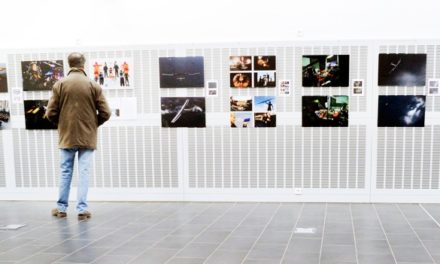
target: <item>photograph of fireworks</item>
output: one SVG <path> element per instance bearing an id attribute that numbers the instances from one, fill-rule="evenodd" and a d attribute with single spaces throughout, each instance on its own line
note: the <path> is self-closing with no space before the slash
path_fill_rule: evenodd
<path id="1" fill-rule="evenodd" d="M 204 88 L 204 58 L 201 56 L 196 56 L 194 57 L 159 57 L 160 88 Z"/>
<path id="2" fill-rule="evenodd" d="M 205 97 L 161 97 L 161 105 L 162 127 L 206 127 L 205 106 Z"/>
<path id="3" fill-rule="evenodd" d="M 48 61 L 44 60 L 44 61 L 21 61 L 23 84 L 23 91 L 32 91 L 51 90 L 56 81 L 60 80 L 64 76 L 64 72 L 63 61 L 61 60 Z"/>
<path id="4" fill-rule="evenodd" d="M 230 115 L 230 124 L 231 128 L 245 128 L 252 127 L 252 112 L 231 112 Z"/>
<path id="5" fill-rule="evenodd" d="M 4 100 L 0 100 L 0 130 L 6 128 L 9 124 L 10 116 L 10 112 L 9 105 L 8 101 Z"/>
<path id="6" fill-rule="evenodd" d="M 132 59 L 111 58 L 113 59 L 94 59 L 90 60 L 90 72 L 89 76 L 99 84 L 100 84 L 103 89 L 128 89 L 133 88 L 133 79 L 132 73 L 133 71 L 132 64 L 133 66 Z"/>
<path id="7" fill-rule="evenodd" d="M 276 56 L 254 56 L 254 70 L 259 70 L 270 71 L 268 70 L 275 71 L 276 69 Z"/>
<path id="8" fill-rule="evenodd" d="M 304 55 L 302 58 L 302 83 L 303 87 L 349 87 L 349 55 Z"/>
<path id="9" fill-rule="evenodd" d="M 230 56 L 229 62 L 230 70 L 231 71 L 248 71 L 252 70 L 252 57 L 250 56 Z"/>
<path id="10" fill-rule="evenodd" d="M 252 97 L 250 96 L 230 96 L 230 111 L 252 111 Z"/>
<path id="11" fill-rule="evenodd" d="M 379 62 L 378 85 L 381 86 L 424 86 L 426 78 L 426 70 L 427 54 L 379 54 Z"/>
<path id="12" fill-rule="evenodd" d="M 348 127 L 349 100 L 348 96 L 302 96 L 302 127 Z"/>
<path id="13" fill-rule="evenodd" d="M 0 93 L 4 92 L 8 92 L 7 80 L 6 69 L 6 64 L 4 63 L 0 63 Z"/>
<path id="14" fill-rule="evenodd" d="M 55 129 L 58 128 L 45 117 L 46 110 L 47 108 L 48 100 L 24 100 L 25 119 L 26 129 Z"/>
<path id="15" fill-rule="evenodd" d="M 425 108 L 426 96 L 422 95 L 412 96 L 414 95 L 395 95 L 391 96 L 379 96 L 378 111 L 378 127 L 424 127 L 425 117 Z"/>
<path id="16" fill-rule="evenodd" d="M 273 71 L 271 72 L 263 71 L 259 71 L 261 72 L 256 72 L 254 73 L 255 79 L 254 77 L 255 83 L 255 87 L 275 87 L 276 85 L 276 80 L 275 75 L 277 74 Z"/>
<path id="17" fill-rule="evenodd" d="M 233 88 L 248 88 L 252 87 L 252 73 L 248 73 L 242 72 L 244 73 L 230 73 L 230 86 Z"/>

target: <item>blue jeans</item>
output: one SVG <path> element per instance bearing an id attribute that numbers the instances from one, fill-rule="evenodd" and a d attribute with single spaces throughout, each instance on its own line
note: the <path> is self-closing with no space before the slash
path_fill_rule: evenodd
<path id="1" fill-rule="evenodd" d="M 88 206 L 87 202 L 88 184 L 92 159 L 93 149 L 75 148 L 68 149 L 60 149 L 61 159 L 61 174 L 59 190 L 59 198 L 57 202 L 57 206 L 58 210 L 65 213 L 68 206 L 69 196 L 74 165 L 75 155 L 78 151 L 79 174 L 77 194 L 77 205 L 76 210 L 80 213 L 84 212 Z"/>

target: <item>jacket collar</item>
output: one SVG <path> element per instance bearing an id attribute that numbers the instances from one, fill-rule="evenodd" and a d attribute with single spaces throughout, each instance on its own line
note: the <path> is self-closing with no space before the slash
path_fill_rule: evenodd
<path id="1" fill-rule="evenodd" d="M 84 74 L 86 77 L 87 75 L 84 70 L 84 69 L 73 67 L 69 70 L 69 71 L 67 75 L 68 75 L 73 72 L 78 72 Z"/>

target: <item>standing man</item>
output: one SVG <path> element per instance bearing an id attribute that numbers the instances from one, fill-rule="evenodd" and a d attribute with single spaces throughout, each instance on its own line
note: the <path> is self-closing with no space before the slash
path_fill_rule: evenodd
<path id="1" fill-rule="evenodd" d="M 79 172 L 77 203 L 78 219 L 82 220 L 90 218 L 91 214 L 88 210 L 87 197 L 88 187 L 88 183 L 91 167 L 92 156 L 97 144 L 97 128 L 110 118 L 111 112 L 104 96 L 102 92 L 102 88 L 95 82 L 89 79 L 84 70 L 85 58 L 82 53 L 73 52 L 68 57 L 68 62 L 71 69 L 65 78 L 55 83 L 53 87 L 53 93 L 48 105 L 46 114 L 48 119 L 52 122 L 58 125 L 61 169 L 61 174 L 59 192 L 59 197 L 57 203 L 57 208 L 52 210 L 52 215 L 61 218 L 66 217 L 75 156 L 78 152 Z"/>

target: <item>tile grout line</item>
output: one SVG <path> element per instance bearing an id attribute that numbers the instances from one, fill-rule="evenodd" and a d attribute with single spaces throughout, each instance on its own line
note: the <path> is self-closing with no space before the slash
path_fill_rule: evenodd
<path id="1" fill-rule="evenodd" d="M 305 206 L 305 205 L 303 202 L 300 210 L 299 213 L 299 214 L 295 222 L 295 224 L 293 228 L 292 229 L 291 234 L 287 243 L 281 259 L 280 262 L 280 264 L 282 263 L 284 259 L 290 244 L 292 239 L 294 235 L 295 230 L 298 224 L 299 220 L 301 217 L 303 210 Z"/>
<path id="2" fill-rule="evenodd" d="M 324 216 L 323 223 L 322 234 L 321 239 L 321 243 L 320 247 L 319 256 L 318 264 L 321 264 L 322 253 L 323 247 L 324 238 L 325 230 L 326 221 L 328 209 L 328 203 L 326 203 Z"/>
<path id="3" fill-rule="evenodd" d="M 262 235 L 265 231 L 270 223 L 273 219 L 274 217 L 281 207 L 281 203 L 279 203 L 278 207 L 275 212 L 273 212 L 272 216 L 266 224 L 259 236 L 255 239 L 255 241 L 243 259 L 241 263 L 242 264 L 243 264 L 245 260 L 246 260 L 250 253 L 253 249 Z"/>
<path id="4" fill-rule="evenodd" d="M 398 209 L 401 214 L 404 218 L 405 220 L 409 225 L 411 229 L 414 233 L 421 244 L 425 250 L 426 251 L 433 262 L 434 263 L 436 263 L 435 259 L 433 257 L 421 239 L 418 234 L 413 227 L 404 213 L 398 204 L 395 204 L 395 205 Z"/>
<path id="5" fill-rule="evenodd" d="M 375 205 L 376 204 L 372 204 L 373 207 L 377 218 L 378 220 L 383 233 L 384 234 L 388 245 L 391 253 L 393 257 L 394 261 L 394 263 L 397 263 L 397 261 L 393 250 L 388 238 L 387 233 L 386 233 L 381 220 L 379 214 Z"/>
<path id="6" fill-rule="evenodd" d="M 440 224 L 431 214 L 422 204 L 418 204 L 419 207 L 432 219 L 434 223 L 436 223 L 437 226 L 440 227 Z"/>
<path id="7" fill-rule="evenodd" d="M 353 213 L 352 208 L 352 204 L 349 204 L 350 217 L 351 219 L 353 235 L 354 240 L 355 252 L 356 263 L 359 264 L 359 260 L 358 253 L 359 255 L 357 244 L 356 237 L 356 233 L 354 223 Z"/>
<path id="8" fill-rule="evenodd" d="M 209 260 L 209 259 L 217 250 L 221 248 L 221 247 L 224 243 L 231 235 L 247 218 L 249 216 L 253 213 L 258 206 L 258 204 L 256 204 L 253 209 L 248 212 L 243 218 L 240 222 L 230 233 L 230 234 L 225 237 L 225 238 L 214 250 L 206 259 L 204 262 L 204 263 Z"/>

